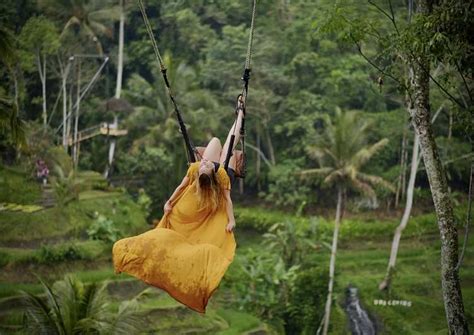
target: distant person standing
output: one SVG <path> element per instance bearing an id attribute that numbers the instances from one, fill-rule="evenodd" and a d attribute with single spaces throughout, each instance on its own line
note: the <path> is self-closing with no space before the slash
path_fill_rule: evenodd
<path id="1" fill-rule="evenodd" d="M 40 182 L 42 182 L 43 186 L 47 184 L 47 182 L 49 174 L 49 170 L 46 164 L 43 160 L 39 159 L 37 160 L 36 161 L 36 171 L 37 177 Z"/>

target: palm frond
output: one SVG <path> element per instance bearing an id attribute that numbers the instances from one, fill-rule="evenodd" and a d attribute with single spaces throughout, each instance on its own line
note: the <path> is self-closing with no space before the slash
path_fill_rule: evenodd
<path id="1" fill-rule="evenodd" d="M 41 333 L 46 334 L 59 334 L 55 320 L 50 313 L 50 307 L 45 303 L 43 299 L 32 294 L 26 292 L 22 292 L 21 299 L 21 304 L 25 311 L 25 323 L 24 328 L 29 332 Z"/>
<path id="2" fill-rule="evenodd" d="M 338 170 L 334 170 L 329 174 L 327 175 L 323 181 L 323 183 L 329 184 L 330 185 L 334 183 L 339 180 L 340 181 L 342 181 L 345 174 L 343 170 L 344 169 L 336 169 Z"/>
<path id="3" fill-rule="evenodd" d="M 107 36 L 105 37 L 112 38 L 113 36 L 113 31 L 111 27 L 109 26 L 107 26 L 99 22 L 94 21 L 90 21 L 88 24 L 88 25 L 95 34 L 96 35 Z"/>
<path id="4" fill-rule="evenodd" d="M 80 20 L 74 16 L 68 20 L 63 28 L 61 33 L 60 35 L 60 39 L 62 39 L 70 28 L 75 25 L 76 25 L 80 26 L 81 24 Z"/>
<path id="5" fill-rule="evenodd" d="M 58 302 L 61 307 L 61 313 L 63 321 L 68 332 L 72 332 L 77 321 L 82 318 L 81 311 L 80 301 L 83 294 L 83 284 L 72 275 L 66 275 L 64 279 L 60 281 L 54 282 L 52 289 L 56 293 Z"/>
<path id="6" fill-rule="evenodd" d="M 134 300 L 124 301 L 120 304 L 118 313 L 115 318 L 115 320 L 112 324 L 113 334 L 120 335 L 136 334 L 141 332 L 143 329 L 143 318 L 139 310 L 139 305 L 136 299 L 132 299 Z"/>
<path id="7" fill-rule="evenodd" d="M 42 285 L 47 298 L 48 303 L 51 310 L 51 312 L 57 324 L 60 333 L 64 333 L 66 332 L 66 328 L 62 318 L 61 310 L 57 299 L 56 296 L 50 286 L 43 281 L 39 276 L 35 275 Z"/>
<path id="8" fill-rule="evenodd" d="M 376 198 L 376 194 L 374 190 L 368 183 L 361 181 L 357 179 L 353 179 L 352 181 L 351 179 L 351 186 L 363 194 L 371 198 Z"/>
<path id="9" fill-rule="evenodd" d="M 378 176 L 370 175 L 360 172 L 358 172 L 357 177 L 362 180 L 368 182 L 373 185 L 376 186 L 380 186 L 393 192 L 396 192 L 395 186 L 391 183 Z"/>
<path id="10" fill-rule="evenodd" d="M 323 167 L 325 168 L 321 168 L 309 169 L 298 172 L 298 174 L 302 175 L 302 176 L 321 175 L 326 175 L 333 171 L 335 169 L 328 167 Z"/>
<path id="11" fill-rule="evenodd" d="M 311 145 L 313 146 L 308 146 L 306 149 L 307 154 L 308 152 L 309 157 L 318 161 L 323 157 L 325 153 L 323 149 L 324 148 L 319 147 L 315 145 Z"/>
<path id="12" fill-rule="evenodd" d="M 4 27 L 0 27 L 0 61 L 4 62 L 6 64 L 10 64 L 14 60 L 15 56 L 14 37 L 12 33 Z"/>
<path id="13" fill-rule="evenodd" d="M 99 55 L 102 56 L 103 54 L 103 49 L 102 44 L 99 39 L 98 37 L 89 24 L 82 22 L 81 27 L 85 34 L 90 37 L 91 40 L 96 44 L 96 48 Z"/>
<path id="14" fill-rule="evenodd" d="M 115 6 L 108 8 L 104 8 L 93 11 L 92 11 L 88 14 L 88 18 L 89 22 L 109 22 L 109 23 L 120 20 L 121 10 L 120 6 Z"/>
<path id="15" fill-rule="evenodd" d="M 90 294 L 88 313 L 87 316 L 96 316 L 101 314 L 106 313 L 108 305 L 107 298 L 107 282 L 103 282 L 99 284 L 95 283 L 89 285 L 94 285 L 88 289 L 93 290 L 93 294 Z"/>
<path id="16" fill-rule="evenodd" d="M 389 140 L 385 138 L 372 145 L 368 148 L 363 148 L 360 150 L 353 156 L 352 163 L 358 167 L 362 166 L 372 157 L 380 150 L 386 145 L 388 144 Z"/>

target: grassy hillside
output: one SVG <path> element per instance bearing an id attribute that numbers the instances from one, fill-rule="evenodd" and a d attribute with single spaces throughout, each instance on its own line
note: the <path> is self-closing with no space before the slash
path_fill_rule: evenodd
<path id="1" fill-rule="evenodd" d="M 0 332 L 16 334 L 21 321 L 21 309 L 17 303 L 18 295 L 23 291 L 38 294 L 43 292 L 35 274 L 50 282 L 61 279 L 67 273 L 72 273 L 81 280 L 86 282 L 109 281 L 109 292 L 112 298 L 110 308 L 117 310 L 122 299 L 128 299 L 148 288 L 144 284 L 125 274 L 117 275 L 113 271 L 111 259 L 111 242 L 89 239 L 87 232 L 99 214 L 111 221 L 121 237 L 129 236 L 137 234 L 152 228 L 145 220 L 146 212 L 126 193 L 116 189 L 108 189 L 97 174 L 89 172 L 81 173 L 77 179 L 81 186 L 78 199 L 61 206 L 57 203 L 51 208 L 41 208 L 42 187 L 26 173 L 10 168 L 2 168 L 0 186 L 8 192 L 2 192 L 0 214 Z M 161 334 L 180 334 L 185 332 L 228 335 L 245 333 L 250 334 L 271 334 L 275 333 L 267 325 L 253 315 L 230 308 L 217 293 L 210 304 L 206 315 L 197 314 L 176 301 L 161 290 L 151 288 L 140 302 L 140 309 L 143 314 L 146 327 Z"/>
<path id="2" fill-rule="evenodd" d="M 94 222 L 97 212 L 111 220 L 122 236 L 133 235 L 151 228 L 145 221 L 146 213 L 130 196 L 117 190 L 96 189 L 92 186 L 82 189 L 78 199 L 66 205 L 43 209 L 30 213 L 19 210 L 0 210 L 0 268 L 0 325 L 16 325 L 20 319 L 20 314 L 12 309 L 12 300 L 19 290 L 40 293 L 41 288 L 33 274 L 38 274 L 50 282 L 62 278 L 65 273 L 73 273 L 82 280 L 88 282 L 110 280 L 110 292 L 113 298 L 112 308 L 131 293 L 146 289 L 141 283 L 126 275 L 115 276 L 111 263 L 110 242 L 89 239 L 86 231 Z M 439 234 L 434 213 L 412 217 L 402 237 L 395 276 L 390 292 L 380 292 L 377 288 L 385 273 L 394 229 L 398 224 L 398 218 L 383 220 L 367 218 L 362 214 L 346 220 L 342 223 L 336 267 L 336 289 L 331 322 L 331 334 L 349 334 L 348 323 L 344 310 L 345 288 L 350 284 L 358 288 L 361 304 L 376 322 L 380 334 L 443 334 L 447 331 L 440 283 L 440 249 Z M 197 315 L 172 299 L 167 294 L 155 289 L 140 304 L 149 326 L 163 334 L 190 332 L 198 334 L 270 334 L 276 332 L 268 326 L 272 321 L 265 322 L 245 311 L 239 311 L 226 282 L 232 279 L 239 268 L 240 257 L 236 257 L 224 279 L 224 283 L 210 301 L 209 311 L 205 316 Z M 288 220 L 298 227 L 314 225 L 318 240 L 330 243 L 333 224 L 330 219 L 301 217 L 273 210 L 236 207 L 237 228 L 235 232 L 238 246 L 237 255 L 243 255 L 248 248 L 262 249 L 262 235 L 273 223 Z M 2 193 L 1 202 L 23 205 L 37 204 L 41 196 L 41 188 L 25 175 L 13 170 L 2 170 L 2 185 L 8 185 L 9 194 Z M 467 247 L 464 262 L 460 272 L 466 313 L 472 329 L 474 322 L 474 244 L 471 238 Z M 306 256 L 312 264 L 328 264 L 329 249 L 309 250 Z M 410 302 L 411 306 L 386 306 L 375 304 L 379 300 L 390 301 L 397 300 Z M 455 211 L 460 218 L 466 210 L 460 206 Z M 85 181 L 90 182 L 94 177 L 85 175 Z M 21 188 L 26 192 L 12 192 Z M 460 244 L 463 233 L 460 228 Z"/>
<path id="3" fill-rule="evenodd" d="M 441 289 L 440 264 L 440 242 L 436 218 L 434 213 L 412 217 L 402 236 L 397 261 L 397 268 L 390 292 L 382 292 L 378 290 L 378 285 L 384 278 L 390 252 L 394 229 L 399 224 L 399 220 L 395 218 L 386 221 L 372 220 L 364 220 L 363 217 L 344 220 L 341 227 L 336 264 L 336 284 L 335 299 L 337 303 L 333 307 L 331 322 L 332 334 L 350 334 L 347 327 L 348 321 L 344 312 L 345 290 L 349 284 L 358 288 L 361 304 L 376 321 L 381 334 L 447 334 L 447 329 Z M 274 211 L 269 212 L 256 208 L 240 208 L 236 214 L 238 226 L 254 233 L 249 237 L 243 238 L 240 245 L 244 247 L 251 246 L 255 248 L 261 239 L 261 235 L 272 223 L 288 219 L 296 225 L 308 225 L 312 220 L 305 217 L 295 217 L 288 214 Z M 474 325 L 474 241 L 469 239 L 463 263 L 460 273 L 461 282 L 466 314 L 472 330 Z M 321 239 L 329 243 L 332 232 L 332 221 L 321 218 L 317 218 L 317 228 Z M 329 249 L 310 253 L 311 263 L 318 264 L 327 264 L 330 256 Z M 410 301 L 411 307 L 401 305 L 393 306 L 375 304 L 377 300 L 392 301 Z M 456 215 L 461 219 L 466 211 L 465 205 L 455 209 Z M 459 225 L 459 243 L 461 249 L 464 233 L 463 228 Z"/>

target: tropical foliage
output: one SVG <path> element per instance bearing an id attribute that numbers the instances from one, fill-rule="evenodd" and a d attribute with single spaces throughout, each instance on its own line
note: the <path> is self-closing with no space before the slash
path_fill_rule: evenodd
<path id="1" fill-rule="evenodd" d="M 51 286 L 41 280 L 44 297 L 31 294 L 24 293 L 22 301 L 25 311 L 25 330 L 35 334 L 76 334 L 80 333 L 101 334 L 127 334 L 134 333 L 140 330 L 141 320 L 138 310 L 137 302 L 133 300 L 121 302 L 117 314 L 111 311 L 107 299 L 106 283 L 85 284 L 73 276 L 66 276 L 63 280 L 56 282 Z"/>

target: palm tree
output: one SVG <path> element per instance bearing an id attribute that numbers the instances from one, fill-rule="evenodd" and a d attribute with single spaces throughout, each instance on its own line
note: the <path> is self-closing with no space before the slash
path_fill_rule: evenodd
<path id="1" fill-rule="evenodd" d="M 322 182 L 337 189 L 337 202 L 335 222 L 331 252 L 329 275 L 328 293 L 323 322 L 323 334 L 327 334 L 329 325 L 333 288 L 338 236 L 341 220 L 343 215 L 344 201 L 348 189 L 373 198 L 376 196 L 373 186 L 379 186 L 393 190 L 393 186 L 380 177 L 364 173 L 360 170 L 376 153 L 388 143 L 388 139 L 383 139 L 373 144 L 367 144 L 367 134 L 372 124 L 365 120 L 356 112 L 343 112 L 338 108 L 332 119 L 326 115 L 325 120 L 326 127 L 320 141 L 316 144 L 307 148 L 309 155 L 317 160 L 321 167 L 302 171 L 302 175 L 316 175 L 325 177 Z"/>
<path id="2" fill-rule="evenodd" d="M 103 48 L 98 36 L 105 36 L 112 38 L 112 31 L 110 24 L 115 21 L 119 20 L 121 11 L 119 6 L 112 6 L 110 1 L 71 0 L 39 0 L 39 6 L 49 14 L 61 20 L 64 24 L 61 34 L 62 38 L 75 27 L 75 31 L 80 35 L 88 37 L 95 45 L 99 55 L 103 56 Z"/>
<path id="3" fill-rule="evenodd" d="M 57 282 L 51 287 L 40 279 L 44 292 L 44 297 L 23 292 L 22 303 L 25 315 L 25 329 L 28 333 L 41 334 L 82 334 L 86 333 L 115 334 L 135 334 L 141 330 L 142 321 L 138 313 L 138 304 L 136 299 L 122 302 L 117 314 L 110 311 L 106 289 L 107 283 L 94 283 L 86 285 L 73 276 L 68 275 L 62 280 Z"/>

